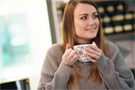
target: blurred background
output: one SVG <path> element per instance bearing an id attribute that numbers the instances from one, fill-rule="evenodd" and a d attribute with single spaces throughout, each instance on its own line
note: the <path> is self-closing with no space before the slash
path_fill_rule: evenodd
<path id="1" fill-rule="evenodd" d="M 51 45 L 55 43 L 61 43 L 61 32 L 62 20 L 65 4 L 70 0 L 0 0 L 0 86 L 1 90 L 7 89 L 11 90 L 36 90 L 39 80 L 40 76 L 40 72 L 42 67 L 43 62 L 46 52 Z M 107 40 L 114 42 L 118 47 L 124 58 L 126 63 L 133 73 L 134 75 L 135 65 L 135 1 L 133 0 L 93 0 L 97 5 L 100 13 L 104 34 Z"/>

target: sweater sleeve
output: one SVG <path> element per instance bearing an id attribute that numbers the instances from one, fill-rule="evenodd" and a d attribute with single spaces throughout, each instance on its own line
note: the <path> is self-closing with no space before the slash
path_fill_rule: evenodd
<path id="1" fill-rule="evenodd" d="M 107 87 L 108 89 L 125 90 L 135 90 L 135 83 L 133 75 L 131 71 L 126 64 L 123 57 L 122 56 L 118 48 L 114 43 L 113 45 L 112 43 L 111 48 L 113 52 L 112 51 L 112 55 L 111 59 L 110 59 L 103 54 L 105 53 L 102 53 L 101 57 L 97 60 L 96 64 L 97 64 L 99 72 L 103 81 Z M 108 51 L 107 53 L 109 53 Z"/>
<path id="2" fill-rule="evenodd" d="M 56 67 L 54 65 L 58 66 L 55 64 L 57 63 L 51 62 L 56 60 L 55 59 L 55 58 L 53 58 L 47 54 L 46 55 L 42 68 L 41 73 L 41 77 L 38 85 L 38 89 L 36 90 L 61 90 L 59 89 L 65 90 L 67 87 L 68 81 L 71 73 L 73 69 L 74 68 L 71 68 L 67 66 L 62 63 L 61 62 L 58 68 L 57 66 L 57 70 Z M 49 59 L 53 59 L 55 60 L 51 60 Z"/>

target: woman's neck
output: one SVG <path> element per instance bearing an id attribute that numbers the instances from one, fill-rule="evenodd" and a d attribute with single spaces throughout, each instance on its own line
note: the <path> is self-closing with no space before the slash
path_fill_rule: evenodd
<path id="1" fill-rule="evenodd" d="M 92 40 L 87 41 L 89 42 L 77 42 L 76 40 L 75 45 L 87 44 L 91 44 L 92 42 Z"/>

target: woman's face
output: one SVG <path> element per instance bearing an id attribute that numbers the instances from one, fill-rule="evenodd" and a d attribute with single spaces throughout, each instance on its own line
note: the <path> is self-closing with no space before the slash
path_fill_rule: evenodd
<path id="1" fill-rule="evenodd" d="M 78 43 L 88 43 L 91 39 L 95 38 L 98 32 L 99 26 L 98 12 L 97 11 L 95 7 L 90 4 L 80 3 L 75 7 L 74 14 L 74 20 L 75 32 L 76 38 L 75 38 Z"/>

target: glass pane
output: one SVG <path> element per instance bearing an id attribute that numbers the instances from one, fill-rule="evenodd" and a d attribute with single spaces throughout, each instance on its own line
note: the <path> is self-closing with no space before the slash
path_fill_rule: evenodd
<path id="1" fill-rule="evenodd" d="M 4 15 L 0 17 L 0 25 L 2 32 L 1 30 L 2 35 L 1 33 L 1 38 L 2 54 L 2 68 L 11 66 L 23 64 L 27 63 L 25 57 L 26 59 L 29 55 L 29 50 L 28 35 L 28 31 L 25 19 L 26 19 L 25 14 L 26 13 L 20 13 L 18 14 Z"/>
<path id="2" fill-rule="evenodd" d="M 46 52 L 48 49 L 52 44 L 48 15 L 46 0 L 1 0 L 0 3 L 0 83 L 13 81 L 18 79 L 27 78 L 40 72 L 42 65 Z"/>

